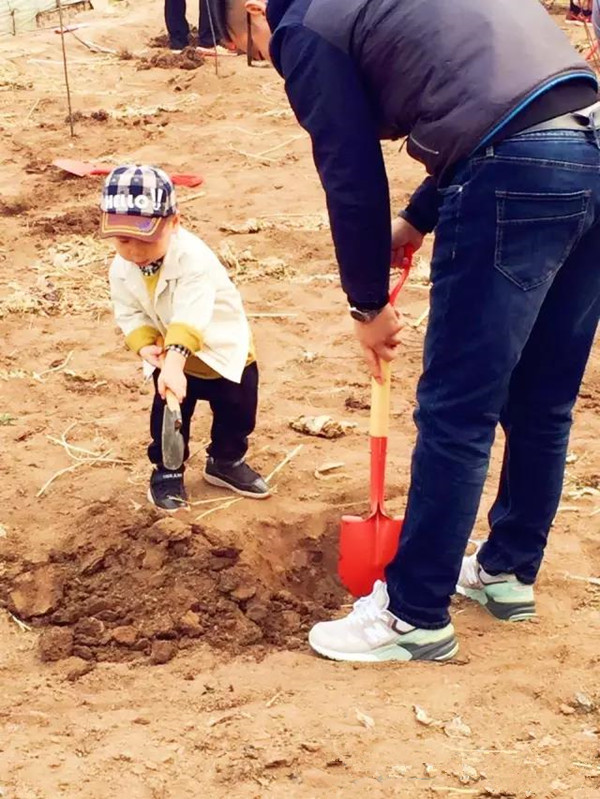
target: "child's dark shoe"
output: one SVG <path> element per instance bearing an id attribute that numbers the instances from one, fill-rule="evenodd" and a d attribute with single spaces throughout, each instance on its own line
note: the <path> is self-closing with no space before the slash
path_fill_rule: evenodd
<path id="1" fill-rule="evenodd" d="M 182 470 L 169 470 L 163 467 L 158 467 L 153 470 L 150 480 L 150 484 L 148 492 L 148 499 L 157 507 L 163 510 L 172 512 L 187 506 L 187 496 L 184 485 Z"/>
<path id="2" fill-rule="evenodd" d="M 269 487 L 262 477 L 247 464 L 243 459 L 235 462 L 218 460 L 208 457 L 204 474 L 204 478 L 209 484 L 230 490 L 245 497 L 259 499 L 267 498 L 270 494 Z"/>

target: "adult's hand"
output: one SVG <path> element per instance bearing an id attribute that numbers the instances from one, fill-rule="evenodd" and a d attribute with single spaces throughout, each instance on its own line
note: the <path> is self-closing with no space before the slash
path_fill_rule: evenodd
<path id="1" fill-rule="evenodd" d="M 402 217 L 397 217 L 392 222 L 392 257 L 391 261 L 392 267 L 400 268 L 405 265 L 404 248 L 410 244 L 415 251 L 421 247 L 424 239 L 424 235 Z"/>
<path id="2" fill-rule="evenodd" d="M 378 382 L 382 382 L 381 360 L 391 361 L 396 357 L 398 348 L 401 342 L 400 333 L 402 325 L 400 313 L 389 304 L 370 322 L 354 322 L 356 336 L 361 346 L 365 360 L 371 374 Z"/>

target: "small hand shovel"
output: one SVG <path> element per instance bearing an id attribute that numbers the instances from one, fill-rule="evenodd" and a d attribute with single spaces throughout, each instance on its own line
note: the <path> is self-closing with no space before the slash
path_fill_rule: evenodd
<path id="1" fill-rule="evenodd" d="M 109 165 L 99 164 L 72 159 L 64 158 L 58 158 L 52 162 L 53 166 L 80 177 L 99 175 L 104 176 L 108 175 L 114 167 Z M 200 185 L 205 181 L 201 175 L 193 173 L 172 173 L 170 177 L 174 185 L 180 185 L 188 187 L 195 187 Z"/>
<path id="2" fill-rule="evenodd" d="M 179 470 L 183 463 L 185 446 L 181 431 L 182 417 L 180 404 L 173 392 L 167 389 L 166 394 L 166 401 L 163 413 L 163 420 L 161 441 L 163 466 L 170 470 Z M 164 353 L 160 358 L 161 369 L 164 365 Z M 162 347 L 160 338 L 156 343 Z"/>
<path id="3" fill-rule="evenodd" d="M 389 422 L 391 378 L 391 363 L 381 361 L 383 381 L 382 385 L 373 379 L 371 389 L 370 436 L 370 494 L 371 514 L 365 519 L 354 516 L 344 516 L 341 523 L 338 571 L 342 583 L 357 598 L 370 593 L 376 580 L 384 578 L 384 569 L 396 554 L 401 533 L 403 519 L 389 517 L 384 511 L 385 477 Z M 394 303 L 412 265 L 412 250 L 405 249 L 405 265 L 399 282 L 390 295 L 390 304 Z"/>

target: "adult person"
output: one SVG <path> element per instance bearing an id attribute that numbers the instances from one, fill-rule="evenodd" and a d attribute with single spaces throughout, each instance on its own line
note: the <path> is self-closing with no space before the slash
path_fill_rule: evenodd
<path id="1" fill-rule="evenodd" d="M 535 613 L 533 587 L 560 498 L 572 413 L 600 315 L 600 119 L 596 78 L 537 0 L 268 0 L 229 0 L 221 9 L 230 41 L 256 58 L 269 58 L 285 80 L 286 93 L 299 121 L 311 136 L 315 163 L 325 191 L 336 254 L 357 337 L 373 377 L 380 378 L 380 360 L 391 360 L 399 351 L 401 320 L 387 302 L 390 260 L 401 262 L 406 245 L 421 246 L 424 236 L 435 229 L 429 320 L 416 411 L 418 433 L 402 539 L 385 579 L 344 618 L 315 625 L 309 643 L 320 654 L 339 660 L 367 661 L 450 658 L 459 648 L 447 609 L 457 583 L 502 620 L 526 619 Z M 390 223 L 389 191 L 379 139 L 407 137 L 408 153 L 426 166 L 429 175 L 399 217 Z M 506 446 L 498 496 L 490 513 L 490 536 L 475 556 L 462 559 L 475 521 L 497 424 L 505 428 Z"/>
<path id="2" fill-rule="evenodd" d="M 165 0 L 164 12 L 165 16 L 165 22 L 169 36 L 169 43 L 170 49 L 178 51 L 186 48 L 189 44 L 190 27 L 186 17 L 186 0 Z M 216 46 L 216 42 L 224 35 L 218 27 L 218 18 L 211 19 L 211 9 L 208 4 L 207 0 L 200 0 L 198 34 L 198 49 L 202 54 L 211 56 L 215 54 L 228 56 L 236 54 L 230 50 Z"/>

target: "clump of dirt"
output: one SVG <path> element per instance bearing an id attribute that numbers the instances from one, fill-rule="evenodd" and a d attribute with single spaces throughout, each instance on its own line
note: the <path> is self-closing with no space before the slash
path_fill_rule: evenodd
<path id="1" fill-rule="evenodd" d="M 144 56 L 139 60 L 138 69 L 143 70 L 154 68 L 170 69 L 177 68 L 185 70 L 195 70 L 202 66 L 205 62 L 204 57 L 193 47 L 188 47 L 181 51 L 172 51 L 164 53 L 158 53 L 149 57 Z"/>
<path id="2" fill-rule="evenodd" d="M 100 213 L 99 205 L 91 204 L 62 212 L 56 215 L 39 217 L 32 223 L 38 233 L 50 235 L 92 235 L 98 231 L 100 223 Z"/>
<path id="3" fill-rule="evenodd" d="M 18 197 L 17 198 L 4 200 L 0 200 L 0 214 L 4 216 L 18 216 L 30 210 L 33 206 L 33 202 L 30 198 Z"/>
<path id="4" fill-rule="evenodd" d="M 39 657 L 46 662 L 75 656 L 86 661 L 114 661 L 147 658 L 151 664 L 165 663 L 197 639 L 234 654 L 252 646 L 258 656 L 271 646 L 297 648 L 303 645 L 308 627 L 332 608 L 338 607 L 344 595 L 321 554 L 325 545 L 321 539 L 295 540 L 288 570 L 273 578 L 269 565 L 258 555 L 260 548 L 243 550 L 237 534 L 221 534 L 173 517 L 161 517 L 154 509 L 138 511 L 132 523 L 123 524 L 125 514 L 100 502 L 88 511 L 77 534 L 59 550 L 51 552 L 46 562 L 24 565 L 16 557 L 7 563 L 0 584 L 0 599 L 14 615 L 44 629 L 39 641 Z M 243 531 L 255 547 L 260 531 Z M 322 536 L 329 535 L 326 523 Z"/>

